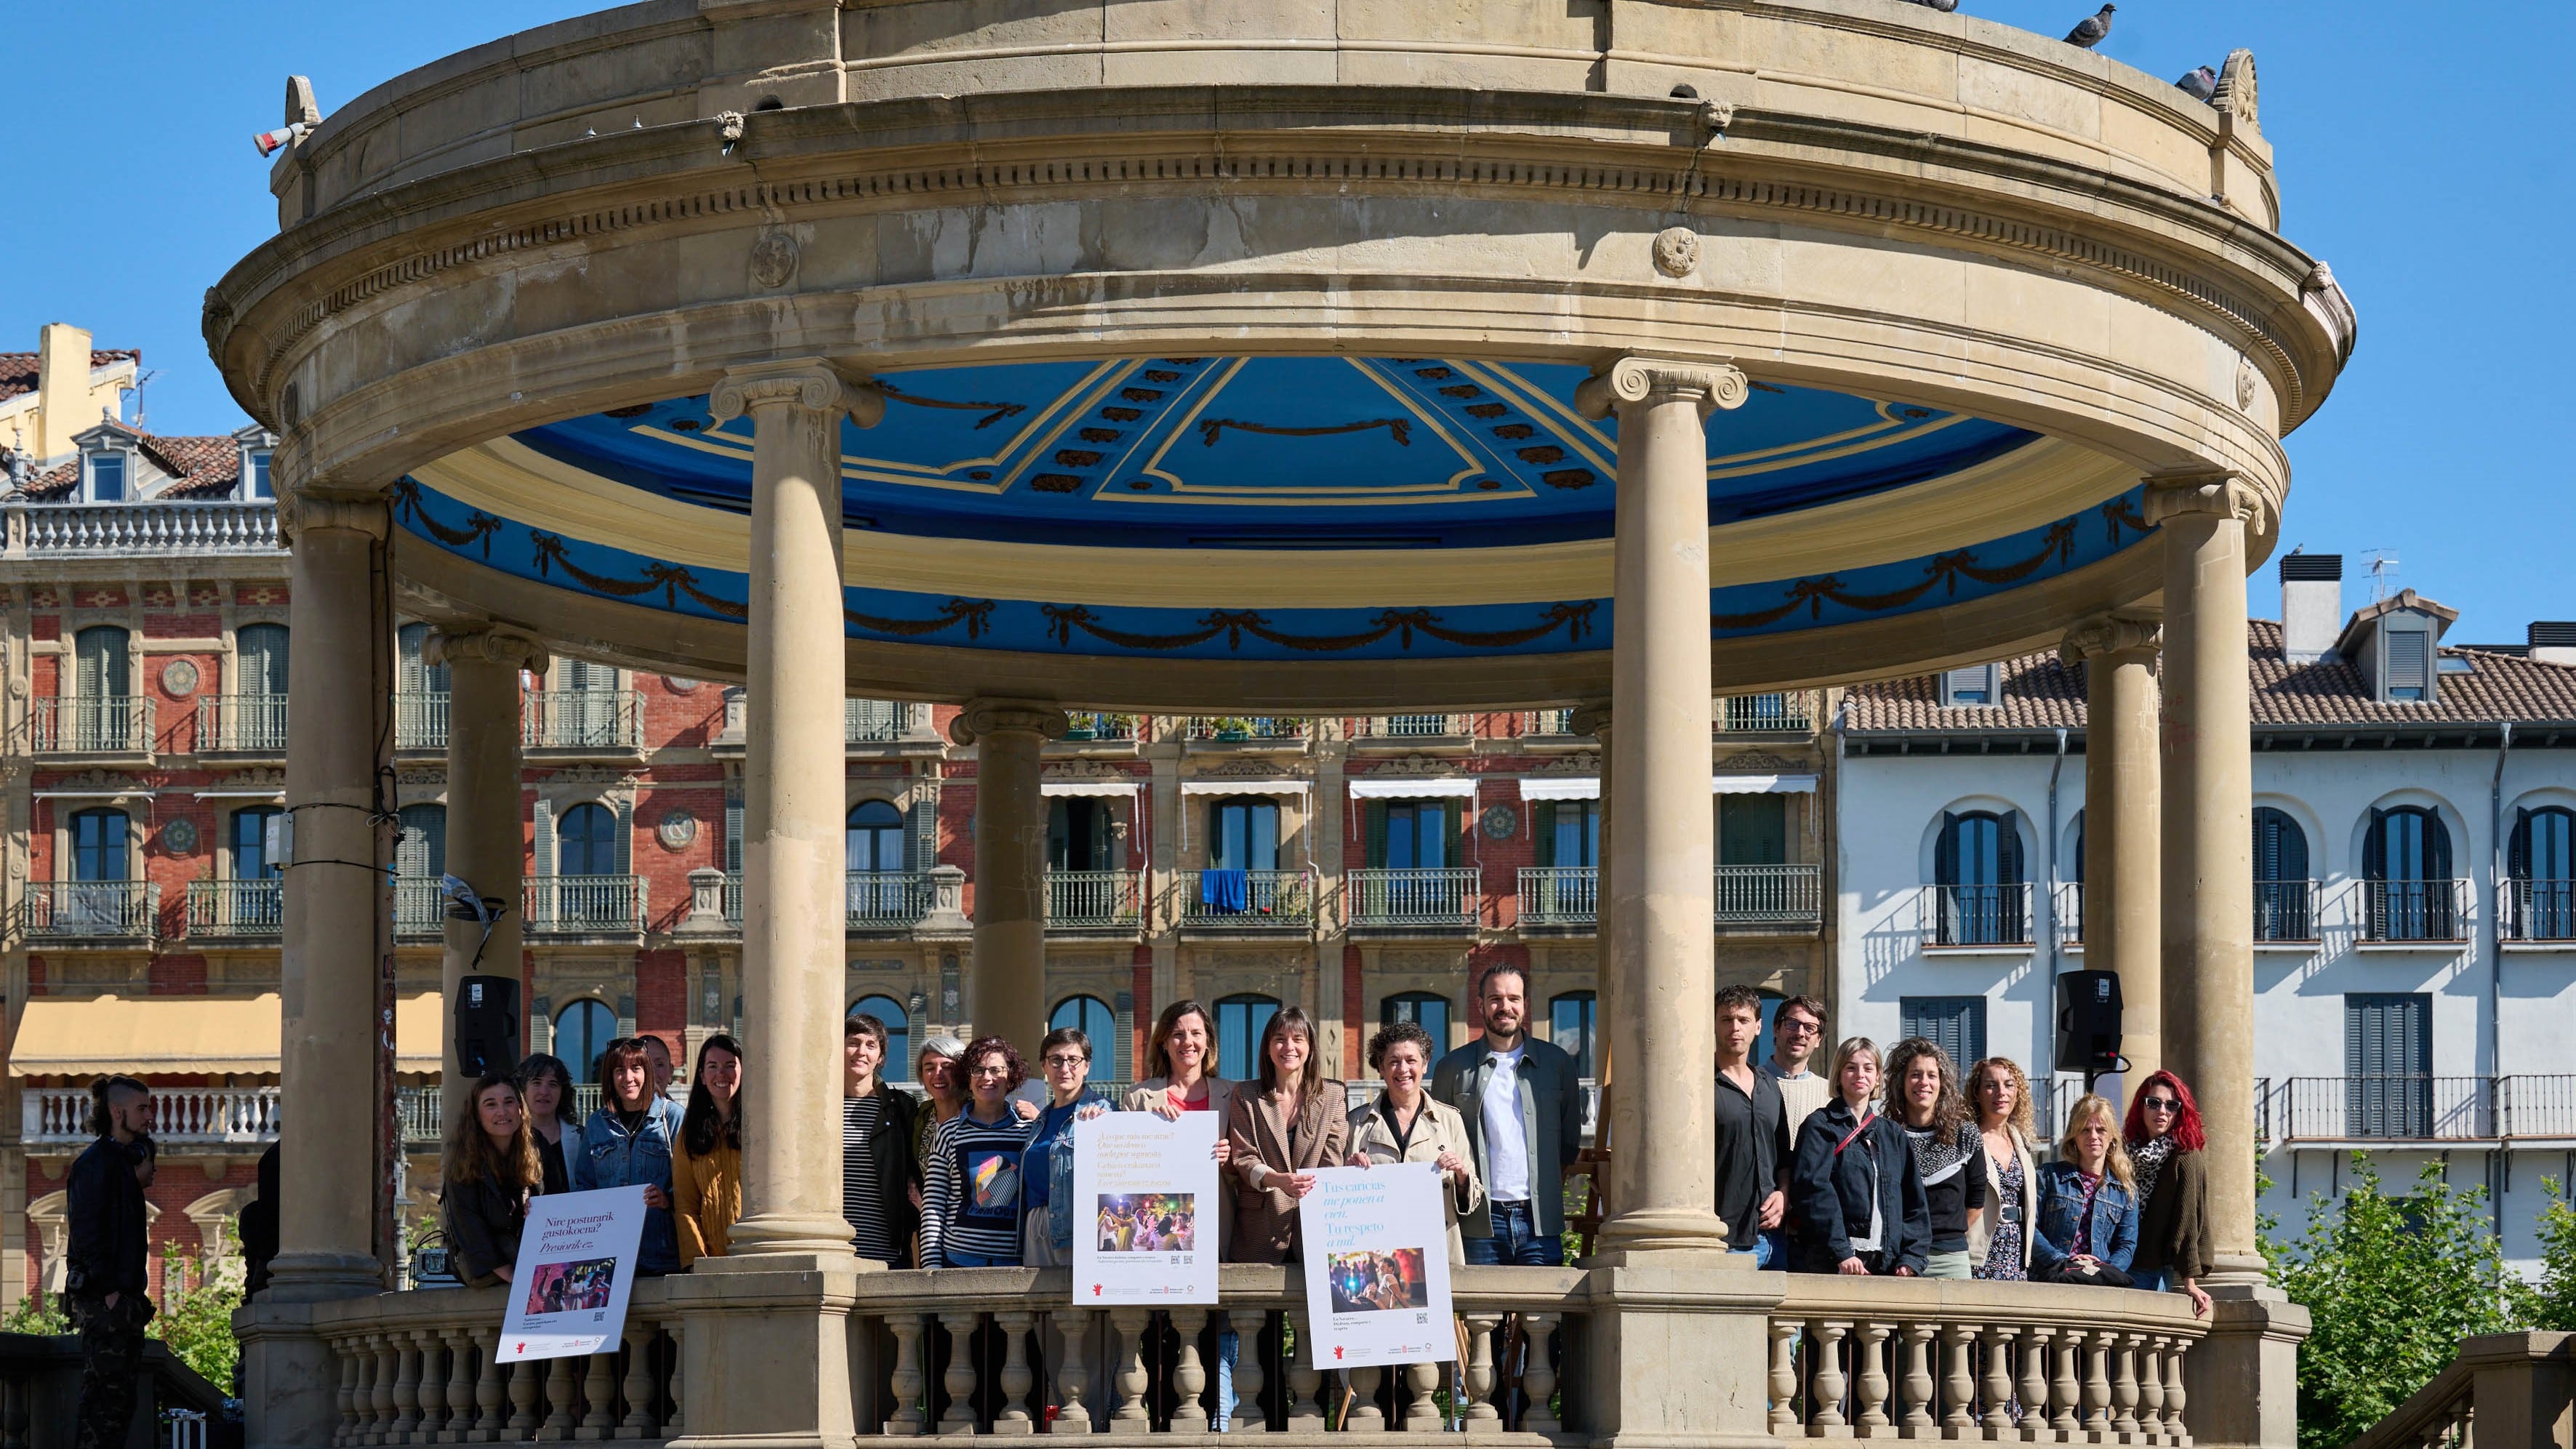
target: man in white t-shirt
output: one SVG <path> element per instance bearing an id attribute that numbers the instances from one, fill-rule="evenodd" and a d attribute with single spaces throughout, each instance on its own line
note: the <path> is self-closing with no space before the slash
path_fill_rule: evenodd
<path id="1" fill-rule="evenodd" d="M 1787 998 L 1776 1008 L 1772 1025 L 1773 1047 L 1771 1055 L 1760 1066 L 1760 1070 L 1777 1084 L 1785 1107 L 1787 1133 L 1793 1149 L 1806 1116 L 1824 1107 L 1832 1095 L 1832 1084 L 1822 1075 L 1811 1070 L 1810 1063 L 1824 1038 L 1825 1010 L 1823 1003 L 1809 994 Z M 1789 1238 L 1785 1224 L 1763 1231 L 1769 1245 L 1767 1263 L 1786 1263 Z"/>
<path id="2" fill-rule="evenodd" d="M 1479 987 L 1484 1036 L 1443 1056 L 1433 1074 L 1432 1095 L 1456 1109 L 1466 1123 L 1475 1164 L 1486 1189 L 1486 1206 L 1459 1220 L 1468 1264 L 1562 1265 L 1563 1175 L 1580 1151 L 1584 1093 L 1574 1058 L 1559 1047 L 1529 1037 L 1526 973 L 1519 965 L 1504 962 L 1489 969 Z"/>

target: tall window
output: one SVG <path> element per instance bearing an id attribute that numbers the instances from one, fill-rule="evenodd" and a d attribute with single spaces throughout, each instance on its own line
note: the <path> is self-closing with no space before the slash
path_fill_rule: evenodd
<path id="1" fill-rule="evenodd" d="M 1256 1080 L 1260 1072 L 1258 1050 L 1262 1032 L 1281 1007 L 1276 998 L 1254 994 L 1228 996 L 1216 1002 L 1216 1034 L 1221 1074 L 1236 1080 Z"/>
<path id="2" fill-rule="evenodd" d="M 1596 993 L 1588 990 L 1563 993 L 1551 998 L 1549 1041 L 1575 1058 L 1579 1076 L 1587 1078 L 1595 1077 Z"/>
<path id="3" fill-rule="evenodd" d="M 1114 830 L 1115 814 L 1107 800 L 1087 797 L 1060 797 L 1049 800 L 1049 867 L 1061 871 L 1102 871 L 1122 868 Z"/>
<path id="4" fill-rule="evenodd" d="M 2519 940 L 2561 940 L 2576 936 L 2576 812 L 2562 806 L 2518 810 L 2507 855 L 2513 935 Z"/>
<path id="5" fill-rule="evenodd" d="M 1592 868 L 1598 865 L 1599 827 L 1600 813 L 1598 800 L 1543 800 L 1534 803 L 1534 834 L 1539 866 L 1555 868 Z"/>
<path id="6" fill-rule="evenodd" d="M 71 816 L 74 880 L 81 882 L 123 882 L 129 879 L 129 819 L 124 811 L 110 807 L 81 810 Z"/>
<path id="7" fill-rule="evenodd" d="M 583 998 L 572 1003 L 558 1014 L 554 1029 L 552 1054 L 563 1060 L 581 1083 L 598 1083 L 598 1058 L 616 1034 L 616 1015 L 607 1005 L 595 999 Z"/>
<path id="8" fill-rule="evenodd" d="M 69 749 L 93 751 L 132 749 L 134 701 L 129 697 L 129 631 L 117 626 L 101 625 L 80 630 L 75 638 L 75 695 L 63 742 Z"/>
<path id="9" fill-rule="evenodd" d="M 2255 938 L 2264 941 L 2306 941 L 2316 939 L 2315 916 L 2311 897 L 2309 851 L 2304 832 L 2294 818 L 2278 808 L 2265 806 L 2253 811 L 2253 847 Z"/>
<path id="10" fill-rule="evenodd" d="M 557 730 L 546 743 L 570 747 L 603 748 L 624 743 L 619 730 L 620 701 L 617 688 L 618 674 L 616 667 L 579 660 L 565 660 L 557 666 L 558 687 L 562 692 L 555 703 Z"/>
<path id="11" fill-rule="evenodd" d="M 886 1030 L 886 1057 L 880 1068 L 880 1076 L 887 1082 L 909 1082 L 913 1066 L 909 1047 L 910 1037 L 908 1015 L 900 1001 L 882 995 L 860 997 L 849 1009 L 848 1016 L 869 1015 L 876 1017 Z"/>
<path id="12" fill-rule="evenodd" d="M 271 473 L 271 451 L 264 448 L 247 450 L 244 457 L 244 475 L 241 482 L 241 497 L 251 500 L 266 500 L 274 497 Z"/>
<path id="13" fill-rule="evenodd" d="M 1069 1028 L 1081 1030 L 1091 1043 L 1093 1077 L 1105 1079 L 1114 1072 L 1117 1059 L 1116 1016 L 1111 1007 L 1096 996 L 1080 994 L 1064 998 L 1049 1015 L 1049 1030 Z"/>
<path id="14" fill-rule="evenodd" d="M 448 694 L 451 688 L 451 669 L 446 663 L 429 664 L 424 661 L 425 642 L 431 627 L 423 622 L 404 625 L 398 632 L 398 692 L 406 694 Z"/>
<path id="15" fill-rule="evenodd" d="M 1370 864 L 1387 869 L 1439 869 L 1452 865 L 1456 827 L 1451 802 L 1446 800 L 1370 802 Z"/>
<path id="16" fill-rule="evenodd" d="M 402 835 L 396 851 L 397 874 L 403 878 L 434 881 L 444 873 L 444 854 L 447 807 L 436 803 L 419 803 L 403 807 L 398 814 Z"/>
<path id="17" fill-rule="evenodd" d="M 2347 1084 L 2347 1136 L 2423 1138 L 2432 1136 L 2433 1097 L 2430 1056 L 2430 995 L 2355 993 L 2345 995 Z"/>
<path id="18" fill-rule="evenodd" d="M 232 719 L 223 742 L 227 747 L 264 750 L 283 750 L 287 739 L 287 702 L 289 689 L 288 628 L 275 624 L 255 624 L 242 627 L 236 633 L 238 676 Z"/>
<path id="19" fill-rule="evenodd" d="M 90 487 L 89 499 L 95 502 L 117 502 L 126 500 L 129 493 L 129 457 L 121 451 L 103 450 L 91 454 L 87 460 Z"/>
<path id="20" fill-rule="evenodd" d="M 568 876 L 606 876 L 620 874 L 617 861 L 616 817 L 607 807 L 595 802 L 584 802 L 562 815 L 557 825 L 558 875 Z"/>
<path id="21" fill-rule="evenodd" d="M 2365 842 L 2363 867 L 2368 893 L 2369 919 L 2367 925 L 2373 939 L 2395 941 L 2431 941 L 2457 938 L 2451 844 L 2447 829 L 2435 811 L 2415 805 L 2373 811 Z"/>
<path id="22" fill-rule="evenodd" d="M 1730 794 L 1719 797 L 1718 863 L 1730 866 L 1775 865 L 1787 862 L 1787 796 L 1766 793 L 1762 794 Z"/>
<path id="23" fill-rule="evenodd" d="M 1218 800 L 1210 807 L 1209 862 L 1212 869 L 1271 871 L 1278 869 L 1279 811 L 1275 801 L 1262 797 L 1237 797 Z"/>
<path id="24" fill-rule="evenodd" d="M 847 870 L 847 910 L 857 917 L 901 916 L 911 883 L 902 873 L 907 866 L 906 841 L 902 814 L 889 801 L 873 800 L 862 802 L 851 811 L 846 820 Z"/>
<path id="25" fill-rule="evenodd" d="M 1382 999 L 1381 1025 L 1389 1025 L 1403 1021 L 1409 1021 L 1423 1028 L 1432 1038 L 1434 1060 L 1448 1048 L 1451 1007 L 1450 999 L 1435 993 L 1415 991 L 1395 994 Z"/>
<path id="26" fill-rule="evenodd" d="M 260 806 L 237 810 L 232 814 L 228 850 L 233 878 L 238 881 L 274 880 L 282 873 L 279 864 L 270 859 L 267 847 L 268 823 L 284 813 L 280 807 Z"/>
<path id="27" fill-rule="evenodd" d="M 1963 1075 L 1968 1065 L 1986 1056 L 1985 999 L 1981 996 L 1959 996 L 1951 997 L 1901 997 L 1901 1029 L 1906 1037 L 1921 1036 L 1936 1043 L 1949 1053 Z"/>
<path id="28" fill-rule="evenodd" d="M 2024 866 L 2016 812 L 1973 812 L 1947 814 L 1936 847 L 1935 872 L 1940 900 L 1936 931 L 1939 944 L 2020 944 L 2028 941 Z"/>

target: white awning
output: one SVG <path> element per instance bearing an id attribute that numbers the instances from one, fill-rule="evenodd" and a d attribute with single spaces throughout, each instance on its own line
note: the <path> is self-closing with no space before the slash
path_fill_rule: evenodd
<path id="1" fill-rule="evenodd" d="M 1041 782 L 1041 794 L 1048 797 L 1124 797 L 1132 799 L 1141 787 L 1136 780 L 1095 779 L 1048 779 Z"/>
<path id="2" fill-rule="evenodd" d="M 269 787 L 243 787 L 211 789 L 193 792 L 193 797 L 200 800 L 224 798 L 268 799 L 282 799 L 285 792 L 282 786 Z"/>
<path id="3" fill-rule="evenodd" d="M 1538 778 L 1523 778 L 1518 781 L 1521 797 L 1525 800 L 1557 800 L 1598 799 L 1600 795 L 1600 781 L 1598 777 L 1542 777 Z"/>
<path id="4" fill-rule="evenodd" d="M 1818 776 L 1812 774 L 1732 774 L 1713 776 L 1712 791 L 1716 794 L 1751 793 L 1811 793 L 1817 789 Z"/>
<path id="5" fill-rule="evenodd" d="M 1449 798 L 1474 799 L 1477 793 L 1477 780 L 1473 777 L 1397 777 L 1383 778 L 1372 776 L 1350 779 L 1349 794 L 1356 799 L 1414 799 Z"/>
<path id="6" fill-rule="evenodd" d="M 32 792 L 33 799 L 97 799 L 108 800 L 132 798 L 151 798 L 155 792 L 149 785 L 134 785 L 122 788 L 89 788 L 39 789 Z"/>
<path id="7" fill-rule="evenodd" d="M 1309 793 L 1312 781 L 1301 779 L 1191 779 L 1182 781 L 1182 794 L 1186 795 L 1293 795 L 1302 798 Z"/>

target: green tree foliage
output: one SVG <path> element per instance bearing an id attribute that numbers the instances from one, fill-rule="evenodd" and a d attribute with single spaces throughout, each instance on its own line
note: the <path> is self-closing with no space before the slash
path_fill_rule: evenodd
<path id="1" fill-rule="evenodd" d="M 41 1336 L 59 1336 L 71 1333 L 72 1329 L 57 1297 L 28 1293 L 0 1322 L 0 1332 L 27 1334 Z"/>
<path id="2" fill-rule="evenodd" d="M 2527 1292 L 2504 1268 L 2500 1246 L 2486 1222 L 2483 1189 L 2456 1190 L 2444 1181 L 2438 1163 L 2425 1166 L 2410 1197 L 2389 1196 L 2365 1154 L 2355 1154 L 2350 1189 L 2340 1201 L 2312 1197 L 2305 1232 L 2293 1243 L 2264 1242 L 2276 1281 L 2291 1299 L 2310 1308 L 2315 1328 L 2299 1354 L 2299 1416 L 2301 1449 L 2335 1449 L 2352 1441 L 2443 1370 L 2456 1356 L 2461 1338 L 2510 1330 L 2524 1317 Z"/>
<path id="3" fill-rule="evenodd" d="M 2554 1178 L 2542 1180 L 2549 1199 L 2538 1221 L 2538 1234 L 2542 1249 L 2543 1274 L 2540 1282 L 2526 1293 L 2527 1326 L 2545 1331 L 2576 1331 L 2576 1215 Z"/>
<path id="4" fill-rule="evenodd" d="M 193 1288 L 167 1289 L 162 1305 L 146 1330 L 148 1336 L 160 1339 L 174 1354 L 220 1391 L 231 1393 L 240 1350 L 232 1325 L 232 1313 L 243 1304 L 240 1286 L 219 1280 L 201 1282 Z"/>

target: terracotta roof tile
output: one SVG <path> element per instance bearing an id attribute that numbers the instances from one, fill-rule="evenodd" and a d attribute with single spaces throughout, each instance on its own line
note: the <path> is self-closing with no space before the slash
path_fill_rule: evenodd
<path id="1" fill-rule="evenodd" d="M 39 354 L 35 352 L 0 352 L 0 402 L 34 391 L 37 384 L 39 368 Z M 92 350 L 91 366 L 94 371 L 120 361 L 139 361 L 139 349 L 117 349 L 113 350 Z"/>
<path id="2" fill-rule="evenodd" d="M 114 425 L 131 434 L 156 465 L 174 477 L 155 497 L 204 499 L 228 496 L 238 483 L 240 468 L 240 443 L 230 435 L 165 437 L 141 433 L 123 424 Z M 37 474 L 28 484 L 25 496 L 36 501 L 60 501 L 71 497 L 79 487 L 81 460 L 77 456 Z"/>

